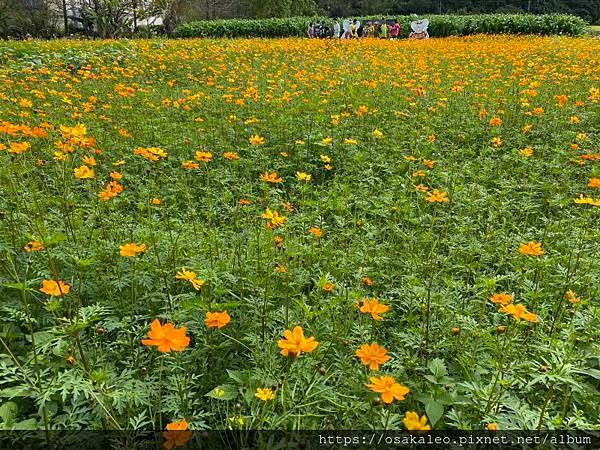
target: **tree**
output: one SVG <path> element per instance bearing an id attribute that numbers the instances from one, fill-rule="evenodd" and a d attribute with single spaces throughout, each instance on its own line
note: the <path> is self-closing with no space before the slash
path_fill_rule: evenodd
<path id="1" fill-rule="evenodd" d="M 50 37 L 58 33 L 57 20 L 58 18 L 50 2 L 45 0 L 0 0 L 0 37 L 24 37 L 28 35 L 36 37 Z"/>
<path id="2" fill-rule="evenodd" d="M 244 5 L 249 17 L 287 17 L 307 15 L 314 15 L 317 11 L 317 6 L 314 0 L 246 0 Z"/>

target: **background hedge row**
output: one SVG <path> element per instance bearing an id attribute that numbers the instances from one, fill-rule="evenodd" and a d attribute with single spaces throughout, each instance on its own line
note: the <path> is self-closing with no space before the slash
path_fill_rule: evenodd
<path id="1" fill-rule="evenodd" d="M 429 33 L 431 37 L 458 36 L 476 34 L 501 34 L 580 35 L 586 33 L 587 23 L 582 19 L 575 16 L 559 14 L 543 15 L 531 15 L 488 14 L 484 15 L 427 15 L 430 22 Z M 264 38 L 306 36 L 306 29 L 309 22 L 326 22 L 331 28 L 333 21 L 328 17 L 295 17 L 293 18 L 281 18 L 245 20 L 233 19 L 205 21 L 195 21 L 182 24 L 175 29 L 174 36 L 183 38 L 202 37 L 266 37 Z M 401 26 L 401 37 L 407 37 L 410 32 L 410 23 L 416 16 L 395 16 Z M 381 16 L 368 16 L 358 18 L 363 23 L 370 20 L 378 20 Z"/>

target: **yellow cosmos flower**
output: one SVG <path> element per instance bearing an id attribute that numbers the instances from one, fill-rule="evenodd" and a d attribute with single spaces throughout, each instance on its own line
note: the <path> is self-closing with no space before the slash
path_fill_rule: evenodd
<path id="1" fill-rule="evenodd" d="M 249 143 L 252 145 L 261 145 L 265 143 L 265 138 L 257 134 L 256 135 L 252 135 L 249 139 Z"/>
<path id="2" fill-rule="evenodd" d="M 124 257 L 135 257 L 139 254 L 144 252 L 146 249 L 146 244 L 127 243 L 120 246 L 120 255 Z"/>
<path id="3" fill-rule="evenodd" d="M 419 418 L 419 416 L 416 412 L 408 411 L 402 420 L 405 428 L 410 431 L 417 430 L 430 430 L 431 428 L 427 423 L 427 417 L 424 415 Z"/>
<path id="4" fill-rule="evenodd" d="M 273 391 L 269 388 L 257 388 L 255 393 L 255 397 L 265 402 L 269 401 L 274 399 L 274 395 Z"/>
<path id="5" fill-rule="evenodd" d="M 73 170 L 75 177 L 79 179 L 90 179 L 95 177 L 95 175 L 94 170 L 85 165 L 83 165 Z"/>

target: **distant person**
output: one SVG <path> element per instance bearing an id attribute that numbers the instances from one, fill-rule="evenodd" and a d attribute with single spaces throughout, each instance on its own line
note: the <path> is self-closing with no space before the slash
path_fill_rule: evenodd
<path id="1" fill-rule="evenodd" d="M 334 18 L 333 29 L 333 37 L 337 39 L 338 38 L 340 38 L 341 28 L 337 18 Z"/>
<path id="2" fill-rule="evenodd" d="M 391 39 L 397 39 L 399 36 L 400 30 L 400 26 L 397 19 L 396 18 L 390 28 L 390 35 Z"/>
<path id="3" fill-rule="evenodd" d="M 311 21 L 308 26 L 307 32 L 308 38 L 314 38 L 315 36 L 315 28 L 313 23 Z"/>
<path id="4" fill-rule="evenodd" d="M 428 39 L 429 35 L 427 30 L 429 23 L 428 19 L 424 19 L 411 22 L 411 29 L 413 30 L 409 35 L 409 39 Z"/>
<path id="5" fill-rule="evenodd" d="M 364 30 L 364 37 L 374 37 L 375 35 L 375 27 L 372 21 L 369 22 L 368 21 Z"/>
<path id="6" fill-rule="evenodd" d="M 382 22 L 380 28 L 379 37 L 382 39 L 387 39 L 388 37 L 388 27 L 387 22 L 384 17 L 383 19 L 382 17 Z"/>
<path id="7" fill-rule="evenodd" d="M 342 36 L 343 39 L 349 39 L 350 37 L 350 33 L 351 21 L 347 19 L 343 21 L 343 31 L 344 29 Z"/>
<path id="8" fill-rule="evenodd" d="M 350 38 L 358 38 L 358 32 L 359 24 L 357 20 L 353 20 L 351 24 L 349 29 L 350 33 Z"/>
<path id="9" fill-rule="evenodd" d="M 322 26 L 321 22 L 317 22 L 314 27 L 314 37 L 317 38 L 321 38 L 322 32 Z"/>

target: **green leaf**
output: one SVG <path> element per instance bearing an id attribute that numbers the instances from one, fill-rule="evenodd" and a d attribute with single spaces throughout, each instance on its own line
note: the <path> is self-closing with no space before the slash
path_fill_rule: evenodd
<path id="1" fill-rule="evenodd" d="M 433 359 L 435 360 L 430 361 L 427 367 L 439 382 L 441 378 L 443 378 L 447 373 L 447 369 L 444 361 L 438 358 Z"/>
<path id="2" fill-rule="evenodd" d="M 588 368 L 584 370 L 575 370 L 572 372 L 578 373 L 584 375 L 590 376 L 598 380 L 600 380 L 600 370 L 591 368 Z"/>
<path id="3" fill-rule="evenodd" d="M 228 400 L 232 400 L 238 396 L 238 390 L 236 386 L 227 384 L 225 384 L 216 387 L 212 390 L 206 394 L 206 396 L 214 399 L 227 401 Z"/>
<path id="4" fill-rule="evenodd" d="M 5 427 L 10 426 L 13 420 L 16 416 L 18 411 L 18 405 L 13 402 L 5 402 L 0 407 L 0 417 Z"/>
<path id="5" fill-rule="evenodd" d="M 21 397 L 29 397 L 34 392 L 26 385 L 19 386 L 15 386 L 6 388 L 0 391 L 0 397 L 8 398 Z"/>
<path id="6" fill-rule="evenodd" d="M 248 384 L 250 380 L 251 373 L 247 371 L 236 371 L 228 369 L 227 368 L 227 372 L 230 378 L 240 384 Z"/>
<path id="7" fill-rule="evenodd" d="M 38 429 L 38 424 L 36 420 L 37 419 L 32 418 L 31 419 L 27 419 L 14 424 L 12 428 L 12 429 L 17 430 L 34 430 Z"/>
<path id="8" fill-rule="evenodd" d="M 429 420 L 433 428 L 443 415 L 444 409 L 443 405 L 439 403 L 432 399 L 426 403 L 425 408 L 426 413 Z"/>

